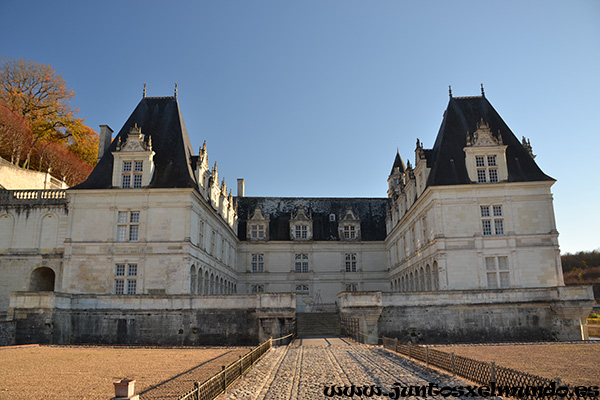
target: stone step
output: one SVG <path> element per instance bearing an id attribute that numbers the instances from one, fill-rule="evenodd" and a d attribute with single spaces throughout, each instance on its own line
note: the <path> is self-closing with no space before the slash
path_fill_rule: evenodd
<path id="1" fill-rule="evenodd" d="M 336 336 L 341 334 L 340 322 L 338 313 L 326 312 L 328 313 L 296 313 L 296 328 L 298 336 L 336 335 Z"/>

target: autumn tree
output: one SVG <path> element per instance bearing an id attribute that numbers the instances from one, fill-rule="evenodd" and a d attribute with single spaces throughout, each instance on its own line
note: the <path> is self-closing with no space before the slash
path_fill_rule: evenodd
<path id="1" fill-rule="evenodd" d="M 70 101 L 74 96 L 73 90 L 67 88 L 66 83 L 60 74 L 56 73 L 51 66 L 20 59 L 3 59 L 0 68 L 0 99 L 4 101 L 10 109 L 28 121 L 34 136 L 34 140 L 27 153 L 25 166 L 29 166 L 30 158 L 34 147 L 40 142 L 55 142 L 66 148 L 70 148 L 93 167 L 96 158 L 89 155 L 97 150 L 97 135 L 89 128 L 85 126 L 83 120 L 75 117 L 77 110 L 71 107 Z"/>
<path id="2" fill-rule="evenodd" d="M 19 165 L 22 159 L 33 145 L 34 141 L 34 136 L 27 121 L 21 116 L 16 114 L 8 107 L 0 101 L 0 156 L 14 164 Z"/>

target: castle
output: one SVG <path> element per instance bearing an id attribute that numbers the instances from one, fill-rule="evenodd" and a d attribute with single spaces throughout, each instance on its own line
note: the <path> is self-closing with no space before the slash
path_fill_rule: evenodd
<path id="1" fill-rule="evenodd" d="M 113 140 L 110 127 L 101 126 L 98 164 L 85 182 L 67 190 L 0 191 L 0 318 L 0 334 L 5 342 L 201 344 L 249 343 L 290 332 L 299 313 L 327 313 L 339 316 L 344 329 L 372 343 L 381 335 L 416 341 L 575 339 L 586 338 L 585 318 L 593 303 L 590 287 L 564 287 L 551 190 L 554 180 L 538 168 L 529 140 L 518 140 L 482 93 L 479 97 L 450 97 L 435 143 L 429 150 L 417 139 L 414 166 L 396 154 L 388 180 L 387 198 L 301 198 L 245 197 L 244 179 L 238 179 L 236 197 L 219 176 L 216 162 L 210 169 L 206 143 L 194 154 L 176 97 L 144 97 Z"/>

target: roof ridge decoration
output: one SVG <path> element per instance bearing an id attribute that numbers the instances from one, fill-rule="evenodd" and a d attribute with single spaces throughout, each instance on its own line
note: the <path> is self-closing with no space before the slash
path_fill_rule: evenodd
<path id="1" fill-rule="evenodd" d="M 493 133 L 492 133 L 488 123 L 485 122 L 483 118 L 477 123 L 477 128 L 475 132 L 471 134 L 467 130 L 466 140 L 467 138 L 467 146 L 479 147 L 488 146 L 492 146 L 503 145 L 503 140 L 501 136 L 499 130 L 497 137 L 494 137 Z"/>
<path id="2" fill-rule="evenodd" d="M 134 152 L 145 151 L 152 151 L 152 145 L 150 136 L 146 142 L 145 135 L 143 135 L 140 127 L 135 123 L 133 127 L 131 127 L 127 136 L 124 144 L 121 137 L 119 135 L 119 142 L 118 140 L 116 151 L 130 151 Z"/>

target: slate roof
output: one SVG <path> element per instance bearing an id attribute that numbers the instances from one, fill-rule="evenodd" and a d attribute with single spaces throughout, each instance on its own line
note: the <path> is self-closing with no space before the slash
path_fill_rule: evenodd
<path id="1" fill-rule="evenodd" d="M 193 171 L 193 151 L 187 131 L 184 124 L 176 97 L 146 97 L 142 99 L 110 145 L 86 181 L 70 189 L 108 189 L 112 187 L 113 157 L 112 153 L 116 150 L 119 136 L 125 141 L 131 127 L 137 124 L 140 128 L 146 139 L 151 138 L 152 148 L 155 153 L 154 158 L 155 169 L 153 177 L 149 185 L 150 188 L 180 188 L 197 187 Z"/>
<path id="2" fill-rule="evenodd" d="M 252 216 L 258 204 L 265 216 L 269 218 L 269 241 L 290 241 L 290 217 L 302 203 L 306 212 L 312 214 L 313 226 L 313 241 L 339 241 L 338 228 L 339 221 L 345 214 L 347 206 L 351 206 L 354 213 L 361 221 L 361 241 L 383 241 L 386 236 L 386 228 L 385 224 L 386 210 L 388 202 L 388 198 L 293 198 L 271 197 L 238 197 L 238 238 L 243 241 L 247 240 L 246 234 L 247 220 Z M 336 215 L 335 221 L 330 221 L 328 216 L 332 213 Z"/>
<path id="3" fill-rule="evenodd" d="M 406 167 L 399 153 L 400 152 L 397 152 L 390 174 L 391 175 L 393 174 L 395 169 L 399 167 L 400 169 L 400 173 L 402 173 L 405 171 Z"/>
<path id="4" fill-rule="evenodd" d="M 461 184 L 470 184 L 465 162 L 465 154 L 463 150 L 467 141 L 467 132 L 472 133 L 478 129 L 476 125 L 482 118 L 488 124 L 494 136 L 501 135 L 504 145 L 507 145 L 506 156 L 509 182 L 542 181 L 555 180 L 543 173 L 529 153 L 523 146 L 487 99 L 481 95 L 474 97 L 464 97 L 450 98 L 440 129 L 431 153 L 426 155 L 433 166 L 426 185 L 431 186 Z"/>

